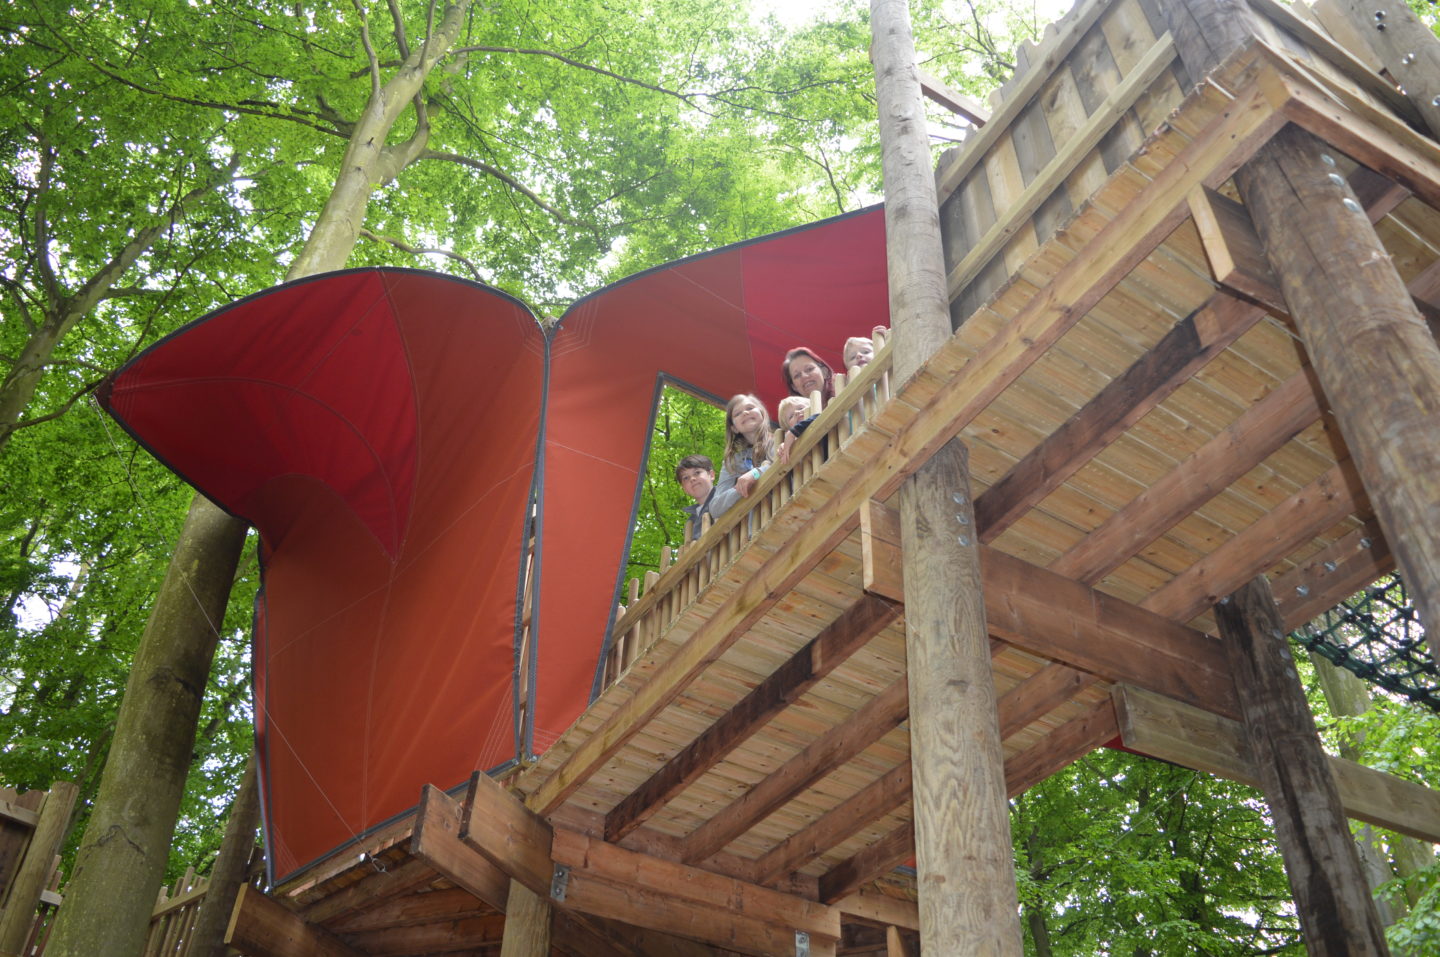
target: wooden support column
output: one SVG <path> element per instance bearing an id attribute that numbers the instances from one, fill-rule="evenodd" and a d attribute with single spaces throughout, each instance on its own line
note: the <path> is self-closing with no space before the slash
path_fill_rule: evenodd
<path id="1" fill-rule="evenodd" d="M 1369 496 L 1426 628 L 1432 654 L 1440 661 L 1440 432 L 1440 351 L 1356 197 L 1334 165 L 1333 150 L 1310 134 L 1288 126 L 1262 147 L 1234 178 Z M 1243 0 L 1168 0 L 1165 7 L 1182 61 L 1193 78 L 1205 74 L 1255 33 L 1253 15 Z"/>
<path id="2" fill-rule="evenodd" d="M 58 781 L 53 783 L 40 808 L 36 825 L 11 884 L 6 908 L 0 914 L 0 955 L 19 954 L 24 948 L 36 916 L 36 911 L 69 828 L 70 820 L 79 789 L 75 783 Z"/>
<path id="3" fill-rule="evenodd" d="M 517 880 L 512 879 L 510 883 L 501 953 L 501 957 L 546 957 L 550 952 L 550 942 L 551 906 L 548 900 L 539 896 Z"/>
<path id="4" fill-rule="evenodd" d="M 1388 955 L 1384 933 L 1348 827 L 1342 804 L 1287 645 L 1279 614 L 1266 579 L 1261 575 L 1215 606 L 1218 626 L 1232 664 L 1244 718 L 1245 733 L 1275 827 L 1309 954 L 1315 955 Z"/>
<path id="5" fill-rule="evenodd" d="M 1440 38 L 1401 0 L 1342 0 L 1338 5 L 1414 105 L 1434 137 L 1440 138 Z"/>
<path id="6" fill-rule="evenodd" d="M 916 852 L 922 951 L 939 955 L 1022 953 L 1003 764 L 983 600 L 977 540 L 964 445 L 952 439 L 900 487 Z M 951 335 L 934 177 L 906 0 L 871 0 L 872 48 L 882 142 L 891 316 L 896 332 L 894 377 L 897 384 L 906 381 Z"/>

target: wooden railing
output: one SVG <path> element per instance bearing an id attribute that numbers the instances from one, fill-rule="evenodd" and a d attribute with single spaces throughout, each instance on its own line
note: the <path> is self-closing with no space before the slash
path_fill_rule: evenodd
<path id="1" fill-rule="evenodd" d="M 148 936 L 141 957 L 185 957 L 189 951 L 191 935 L 208 887 L 208 878 L 196 876 L 193 868 L 189 868 L 170 888 L 162 886 L 151 919 Z"/>
<path id="2" fill-rule="evenodd" d="M 890 398 L 891 347 L 878 341 L 874 360 L 850 377 L 836 375 L 837 394 L 791 449 L 789 465 L 773 464 L 764 474 L 753 491 L 693 541 L 687 541 L 677 549 L 663 548 L 658 571 L 647 572 L 642 590 L 640 579 L 631 579 L 604 654 L 601 688 L 613 685 L 740 554 L 749 542 L 762 533 L 793 497 L 809 483 L 824 464 L 843 452 L 848 441 L 878 414 Z"/>

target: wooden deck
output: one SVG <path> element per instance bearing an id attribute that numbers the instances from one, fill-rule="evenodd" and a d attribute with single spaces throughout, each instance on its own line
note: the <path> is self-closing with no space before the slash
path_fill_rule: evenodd
<path id="1" fill-rule="evenodd" d="M 795 953 L 797 931 L 818 954 L 842 939 L 858 954 L 882 926 L 917 928 L 913 879 L 897 868 L 913 855 L 904 628 L 895 491 L 936 449 L 958 434 L 969 448 L 1007 786 L 1013 795 L 1108 742 L 1244 780 L 1252 776 L 1236 720 L 1239 707 L 1208 609 L 1258 573 L 1269 575 L 1287 627 L 1297 626 L 1391 568 L 1393 563 L 1229 177 L 1286 122 L 1332 143 L 1335 175 L 1348 180 L 1433 328 L 1440 311 L 1440 149 L 1401 122 L 1408 108 L 1368 67 L 1283 7 L 1258 0 L 1272 27 L 1191 90 L 1148 3 L 1118 0 L 1083 4 L 1021 57 L 1032 64 L 992 104 L 992 121 L 938 168 L 957 334 L 906 384 L 891 383 L 889 346 L 835 399 L 799 445 L 796 468 L 770 470 L 753 497 L 675 559 L 618 618 L 609 647 L 606 689 L 573 727 L 505 790 L 486 778 L 457 796 L 429 789 L 418 814 L 366 839 L 364 858 L 317 868 L 274 893 L 295 915 L 253 901 L 237 910 L 237 933 L 293 918 L 338 954 L 497 953 L 511 878 L 557 903 L 555 947 L 570 954 L 687 953 L 682 937 L 707 942 L 698 952 Z M 1440 839 L 1440 803 L 1433 792 L 1335 761 L 1349 814 L 1432 840 Z"/>

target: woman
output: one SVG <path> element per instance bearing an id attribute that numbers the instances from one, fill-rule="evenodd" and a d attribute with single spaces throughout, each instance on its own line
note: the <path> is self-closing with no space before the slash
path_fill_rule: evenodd
<path id="1" fill-rule="evenodd" d="M 823 402 L 828 402 L 835 395 L 833 370 L 812 350 L 804 346 L 791 349 L 786 353 L 782 371 L 789 394 L 807 397 L 813 392 L 820 391 Z"/>
<path id="2" fill-rule="evenodd" d="M 718 516 L 731 507 L 741 498 L 748 496 L 763 473 L 775 458 L 776 450 L 768 415 L 762 402 L 755 395 L 737 394 L 727 403 L 725 416 L 726 446 L 720 474 L 710 506 L 711 515 Z"/>

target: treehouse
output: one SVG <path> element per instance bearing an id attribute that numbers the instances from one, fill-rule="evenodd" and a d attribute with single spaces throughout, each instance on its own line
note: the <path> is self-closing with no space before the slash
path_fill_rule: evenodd
<path id="1" fill-rule="evenodd" d="M 330 468 L 311 439 L 282 467 L 257 467 L 276 431 L 303 432 L 300 413 L 275 401 L 254 442 L 205 441 L 213 427 L 146 396 L 179 387 L 162 350 L 223 329 L 202 323 L 118 377 L 106 400 L 132 431 L 220 503 L 262 526 L 268 566 L 256 653 L 273 888 L 237 901 L 230 939 L 245 954 L 832 954 L 1020 952 L 1005 799 L 1106 744 L 1261 786 L 1270 804 L 1312 953 L 1384 952 L 1344 816 L 1440 841 L 1440 794 L 1321 753 L 1279 638 L 1398 565 L 1426 621 L 1440 610 L 1440 154 L 1427 84 L 1440 74 L 1436 42 L 1409 51 L 1332 6 L 1232 0 L 1084 0 L 1031 47 L 986 112 L 925 79 L 924 91 L 968 113 L 977 129 L 931 169 L 903 5 L 876 3 L 872 23 L 888 193 L 883 241 L 875 211 L 691 262 L 583 303 L 550 339 L 497 294 L 478 307 L 454 281 L 394 273 L 343 273 L 340 287 L 303 283 L 242 304 L 259 352 L 304 354 L 303 335 L 272 316 L 354 306 L 326 354 L 359 347 L 383 310 L 379 347 L 343 364 L 373 398 L 311 402 L 361 424 L 346 434 L 374 463 Z M 597 402 L 565 384 L 633 378 L 639 398 L 613 418 L 632 427 L 662 375 L 718 395 L 763 386 L 778 348 L 863 333 L 888 308 L 894 334 L 744 503 L 672 556 L 641 593 L 618 585 L 625 500 L 633 500 L 644 443 L 584 417 Z M 644 324 L 658 303 L 698 287 L 717 309 L 664 344 L 687 369 L 636 367 L 603 332 L 606 322 Z M 474 342 L 413 331 L 425 317 L 479 309 L 491 317 Z M 426 614 L 423 646 L 384 636 L 350 647 L 381 618 Z M 517 357 L 484 383 L 446 363 L 470 347 Z M 559 488 L 568 455 L 599 482 L 613 465 L 624 493 Z M 343 671 L 372 692 L 307 696 L 307 686 Z M 465 441 L 498 421 L 520 423 L 500 448 Z M 766 302 L 715 290 L 759 289 L 758 274 L 782 279 Z M 456 406 L 475 413 L 438 431 L 426 416 Z M 331 513 L 345 534 L 321 545 L 308 536 Z M 287 380 L 286 395 L 318 379 L 314 365 Z"/>

